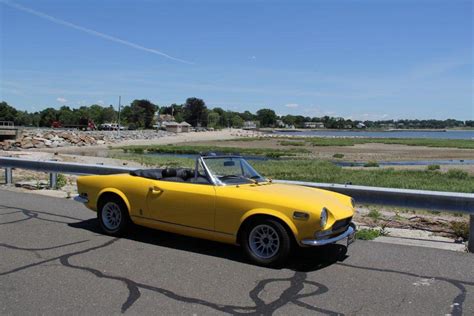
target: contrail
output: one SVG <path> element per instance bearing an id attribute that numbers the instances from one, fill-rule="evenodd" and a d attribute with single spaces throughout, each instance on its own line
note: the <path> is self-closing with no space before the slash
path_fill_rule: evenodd
<path id="1" fill-rule="evenodd" d="M 142 46 L 113 36 L 109 35 L 81 26 L 54 17 L 39 11 L 8 1 L 0 0 L 0 2 L 15 9 L 23 11 L 39 17 L 50 21 L 54 23 L 69 27 L 80 31 L 121 44 L 127 46 L 140 50 L 154 54 L 162 56 L 169 59 L 183 63 L 190 64 L 194 63 L 185 60 L 174 57 L 160 51 Z"/>

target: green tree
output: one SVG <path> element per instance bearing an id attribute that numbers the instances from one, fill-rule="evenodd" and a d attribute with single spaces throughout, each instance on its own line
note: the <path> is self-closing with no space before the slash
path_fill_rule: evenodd
<path id="1" fill-rule="evenodd" d="M 210 111 L 208 115 L 208 122 L 207 126 L 209 127 L 216 128 L 219 126 L 220 126 L 220 117 L 219 113 L 218 113 L 214 111 Z"/>
<path id="2" fill-rule="evenodd" d="M 18 126 L 31 126 L 32 124 L 32 118 L 30 114 L 29 115 L 27 111 L 17 111 L 16 118 L 15 116 L 14 124 Z"/>
<path id="3" fill-rule="evenodd" d="M 269 109 L 261 109 L 257 111 L 257 120 L 259 120 L 262 127 L 271 127 L 275 125 L 277 118 L 277 116 L 273 110 Z"/>
<path id="4" fill-rule="evenodd" d="M 193 97 L 187 99 L 184 105 L 184 119 L 190 124 L 196 127 L 200 125 L 205 127 L 207 123 L 207 108 L 204 101 L 198 98 Z"/>
<path id="5" fill-rule="evenodd" d="M 243 125 L 244 121 L 238 114 L 234 114 L 231 119 L 231 123 L 232 127 L 237 128 L 241 128 Z"/>
<path id="6" fill-rule="evenodd" d="M 104 107 L 102 110 L 102 111 L 99 122 L 94 122 L 97 124 L 101 124 L 103 123 L 116 121 L 117 115 L 118 115 L 112 105 L 108 106 L 110 107 Z"/>
<path id="7" fill-rule="evenodd" d="M 121 110 L 121 121 L 127 123 L 125 124 L 130 124 L 133 122 L 132 118 L 132 114 L 131 107 L 129 106 L 123 106 Z"/>
<path id="8" fill-rule="evenodd" d="M 5 102 L 4 101 L 0 102 L 0 121 L 14 121 L 16 117 L 17 114 L 17 110 L 13 107 L 9 105 Z"/>
<path id="9" fill-rule="evenodd" d="M 59 121 L 63 124 L 78 124 L 79 122 L 79 120 L 71 109 L 67 106 L 63 106 L 58 110 L 57 114 L 57 117 Z"/>
<path id="10" fill-rule="evenodd" d="M 246 111 L 240 114 L 240 115 L 244 121 L 253 121 L 257 119 L 256 116 L 249 111 Z"/>
<path id="11" fill-rule="evenodd" d="M 143 99 L 141 100 L 134 100 L 131 105 L 132 115 L 134 119 L 138 126 L 146 128 L 152 128 L 153 122 L 154 117 L 157 110 L 158 110 L 158 106 L 154 104 L 148 100 Z"/>
<path id="12" fill-rule="evenodd" d="M 53 122 L 58 120 L 58 112 L 56 109 L 52 108 L 46 108 L 40 112 L 40 118 L 39 125 L 42 127 L 51 127 L 51 126 Z"/>
<path id="13" fill-rule="evenodd" d="M 132 103 L 130 107 L 130 113 L 127 120 L 129 123 L 133 123 L 136 127 L 140 128 L 144 128 L 145 126 L 145 109 L 137 104 Z"/>
<path id="14" fill-rule="evenodd" d="M 296 117 L 293 115 L 285 115 L 287 116 L 283 116 L 282 119 L 283 122 L 288 125 L 296 125 Z"/>

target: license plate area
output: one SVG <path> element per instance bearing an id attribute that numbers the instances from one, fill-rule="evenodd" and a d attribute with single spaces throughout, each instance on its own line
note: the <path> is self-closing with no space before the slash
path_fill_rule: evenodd
<path id="1" fill-rule="evenodd" d="M 347 247 L 355 241 L 355 233 L 354 233 L 350 235 L 349 236 L 342 239 L 336 242 L 335 244 L 342 245 L 346 247 Z"/>

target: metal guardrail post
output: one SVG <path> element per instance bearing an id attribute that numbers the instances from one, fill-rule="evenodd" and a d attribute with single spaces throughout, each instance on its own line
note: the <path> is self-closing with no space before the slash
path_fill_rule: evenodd
<path id="1" fill-rule="evenodd" d="M 470 215 L 469 231 L 468 246 L 468 251 L 472 253 L 474 253 L 474 215 Z"/>
<path id="2" fill-rule="evenodd" d="M 10 185 L 12 185 L 13 181 L 12 174 L 12 168 L 10 167 L 6 167 L 5 170 L 5 184 Z"/>
<path id="3" fill-rule="evenodd" d="M 50 174 L 49 172 L 49 187 L 52 189 L 57 189 L 57 179 L 58 173 L 51 172 Z"/>

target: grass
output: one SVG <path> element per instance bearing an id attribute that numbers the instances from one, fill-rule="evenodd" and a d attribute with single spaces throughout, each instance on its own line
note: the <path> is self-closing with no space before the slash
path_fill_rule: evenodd
<path id="1" fill-rule="evenodd" d="M 251 163 L 262 175 L 276 179 L 345 184 L 350 182 L 354 185 L 362 185 L 382 187 L 458 192 L 474 193 L 474 177 L 462 171 L 454 171 L 450 173 L 434 172 L 423 170 L 397 170 L 389 168 L 377 169 L 345 169 L 327 161 L 317 160 L 305 160 L 290 159 L 286 160 L 251 161 Z M 147 166 L 172 166 L 194 167 L 194 160 L 189 158 L 165 157 L 118 152 L 112 152 L 110 157 L 135 161 Z"/>
<path id="2" fill-rule="evenodd" d="M 452 172 L 450 177 L 446 173 L 436 172 L 431 172 L 424 170 L 397 170 L 389 168 L 377 169 L 347 169 L 337 166 L 330 162 L 318 160 L 290 160 L 278 161 L 272 160 L 263 162 L 258 161 L 252 163 L 257 170 L 264 175 L 276 179 L 294 180 L 314 182 L 335 183 L 343 184 L 351 182 L 354 185 L 362 185 L 382 187 L 428 190 L 458 192 L 474 193 L 474 176 L 467 175 L 463 172 Z"/>
<path id="3" fill-rule="evenodd" d="M 344 157 L 344 154 L 338 153 L 335 154 L 331 157 L 335 158 L 340 159 Z"/>
<path id="4" fill-rule="evenodd" d="M 379 164 L 375 161 L 370 161 L 366 163 L 365 162 L 364 167 L 379 167 Z"/>
<path id="5" fill-rule="evenodd" d="M 469 174 L 466 171 L 458 169 L 449 169 L 446 174 L 448 178 L 457 179 L 466 179 L 470 178 Z"/>
<path id="6" fill-rule="evenodd" d="M 430 171 L 440 170 L 440 165 L 436 164 L 431 164 L 427 166 L 427 170 Z"/>
<path id="7" fill-rule="evenodd" d="M 454 221 L 450 223 L 454 233 L 457 237 L 460 237 L 464 239 L 462 240 L 467 240 L 469 235 L 469 226 L 467 222 L 462 222 Z"/>
<path id="8" fill-rule="evenodd" d="M 183 154 L 199 154 L 205 152 L 216 152 L 226 154 L 234 154 L 238 153 L 243 155 L 260 156 L 269 158 L 292 157 L 298 154 L 303 154 L 310 153 L 309 150 L 301 148 L 295 148 L 290 150 L 284 149 L 258 148 L 221 147 L 219 146 L 197 146 L 175 145 L 157 145 L 155 146 L 126 146 L 120 148 L 126 153 L 130 152 L 138 154 L 149 153 Z"/>
<path id="9" fill-rule="evenodd" d="M 382 215 L 378 210 L 374 209 L 370 210 L 367 216 L 375 220 L 381 219 Z"/>
<path id="10" fill-rule="evenodd" d="M 65 175 L 61 174 L 57 174 L 57 188 L 60 189 L 66 185 L 67 183 L 67 179 Z"/>
<path id="11" fill-rule="evenodd" d="M 284 146 L 304 146 L 307 144 L 303 141 L 295 141 L 281 140 L 280 142 L 279 140 L 279 145 Z"/>
<path id="12" fill-rule="evenodd" d="M 356 239 L 363 240 L 373 240 L 376 238 L 381 236 L 382 235 L 381 230 L 377 229 L 370 229 L 365 228 L 358 230 L 356 233 Z"/>

